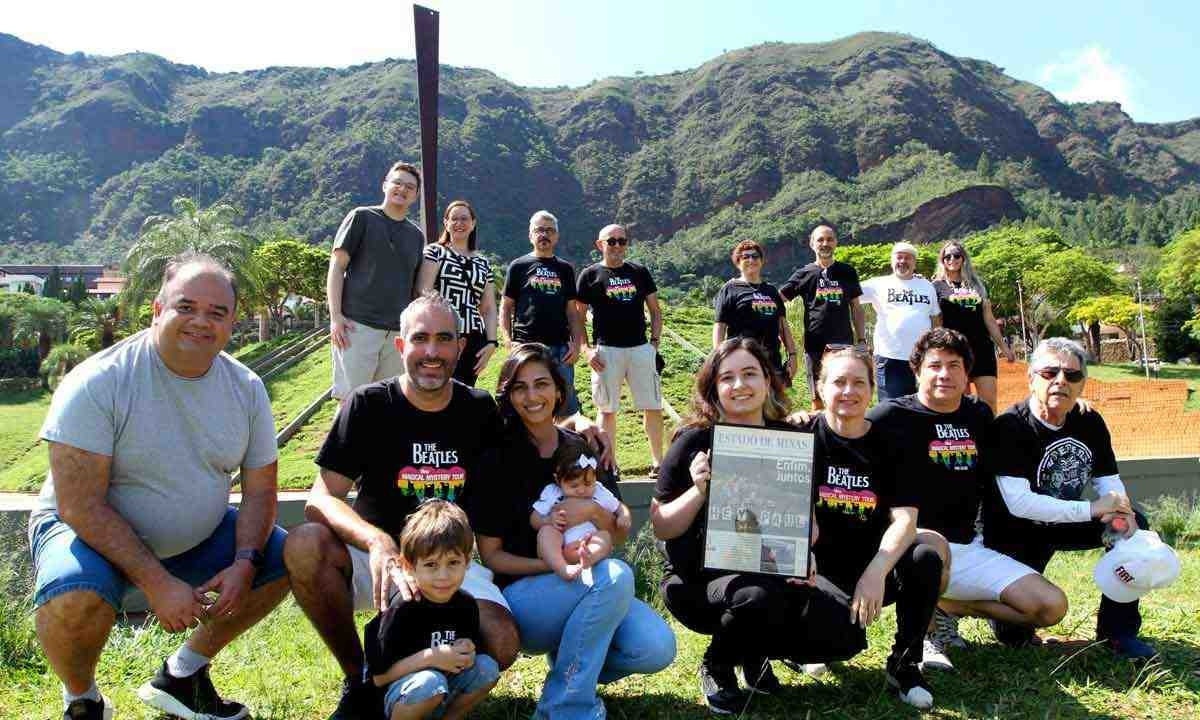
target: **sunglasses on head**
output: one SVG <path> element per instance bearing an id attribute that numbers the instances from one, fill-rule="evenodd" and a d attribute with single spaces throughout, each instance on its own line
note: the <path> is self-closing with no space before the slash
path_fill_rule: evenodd
<path id="1" fill-rule="evenodd" d="M 943 255 L 943 260 L 960 260 L 964 258 L 964 255 L 958 252 L 951 251 L 953 252 L 948 252 Z"/>
<path id="2" fill-rule="evenodd" d="M 609 237 L 604 240 L 607 245 L 611 247 L 616 246 L 625 246 L 629 244 L 629 239 L 626 237 Z"/>
<path id="3" fill-rule="evenodd" d="M 1037 375 L 1048 381 L 1056 379 L 1061 371 L 1068 382 L 1075 383 L 1082 381 L 1084 378 L 1084 371 L 1077 369 L 1070 369 L 1059 366 L 1048 366 L 1039 368 L 1034 371 Z"/>
<path id="4" fill-rule="evenodd" d="M 755 251 L 747 251 L 741 253 L 739 257 L 743 260 L 759 260 L 763 257 L 759 252 Z"/>

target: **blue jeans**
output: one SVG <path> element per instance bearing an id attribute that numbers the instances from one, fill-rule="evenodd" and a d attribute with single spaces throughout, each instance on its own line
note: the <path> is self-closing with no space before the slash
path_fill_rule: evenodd
<path id="1" fill-rule="evenodd" d="M 399 678 L 388 685 L 384 698 L 385 717 L 390 718 L 395 705 L 413 705 L 422 703 L 438 695 L 443 695 L 442 702 L 434 712 L 432 717 L 440 717 L 451 703 L 460 696 L 474 693 L 484 689 L 495 683 L 501 674 L 498 665 L 489 655 L 477 654 L 473 665 L 458 673 L 448 673 L 432 668 L 422 669 Z"/>
<path id="2" fill-rule="evenodd" d="M 110 562 L 78 537 L 73 530 L 53 512 L 39 518 L 29 528 L 30 547 L 35 571 L 35 606 L 41 606 L 60 594 L 77 591 L 92 591 L 120 612 L 132 586 L 129 580 Z M 236 550 L 236 531 L 237 511 L 231 506 L 211 536 L 188 551 L 160 561 L 169 573 L 194 587 L 202 584 L 233 563 Z M 253 586 L 258 587 L 285 576 L 286 570 L 283 561 L 283 548 L 287 533 L 277 526 L 272 531 L 263 550 L 265 563 L 255 576 Z"/>
<path id="3" fill-rule="evenodd" d="M 523 651 L 535 654 L 549 653 L 550 667 L 534 717 L 569 720 L 606 717 L 604 706 L 596 694 L 596 684 L 611 682 L 632 674 L 657 672 L 672 663 L 676 653 L 675 636 L 667 623 L 647 605 L 634 597 L 634 573 L 622 560 L 607 558 L 592 567 L 590 583 L 581 578 L 568 583 L 553 573 L 524 577 L 503 590 L 519 628 Z"/>
<path id="4" fill-rule="evenodd" d="M 565 378 L 568 392 L 559 416 L 563 417 L 573 415 L 581 410 L 575 389 L 574 366 L 563 361 L 569 350 L 569 345 L 563 344 L 561 345 L 547 345 L 558 363 L 558 368 Z"/>
<path id="5" fill-rule="evenodd" d="M 881 403 L 890 399 L 894 399 L 917 392 L 916 378 L 907 360 L 891 358 L 875 355 L 875 365 L 878 403 Z"/>

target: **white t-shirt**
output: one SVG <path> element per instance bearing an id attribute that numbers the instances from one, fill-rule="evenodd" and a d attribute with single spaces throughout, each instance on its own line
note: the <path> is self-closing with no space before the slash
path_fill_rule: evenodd
<path id="1" fill-rule="evenodd" d="M 142 541 L 160 558 L 171 557 L 191 549 L 210 536 L 224 516 L 228 506 L 232 474 L 240 468 L 259 468 L 274 462 L 277 456 L 273 418 L 265 386 L 255 373 L 225 353 L 219 354 L 206 374 L 196 379 L 177 376 L 162 361 L 147 329 L 87 359 L 66 376 L 55 393 L 41 431 L 41 438 L 112 458 L 106 501 L 126 520 Z M 53 474 L 48 472 L 33 516 L 58 510 Z"/>
<path id="2" fill-rule="evenodd" d="M 873 337 L 874 353 L 882 357 L 907 360 L 918 337 L 932 326 L 931 318 L 940 315 L 940 308 L 936 291 L 930 281 L 922 278 L 900 279 L 893 274 L 869 279 L 862 283 L 862 301 L 874 305 L 877 317 Z"/>
<path id="3" fill-rule="evenodd" d="M 554 483 L 548 483 L 543 489 L 538 500 L 534 502 L 532 506 L 535 511 L 544 516 L 549 515 L 553 508 L 564 496 L 558 485 Z M 620 502 L 609 489 L 597 481 L 592 499 L 604 509 L 612 514 L 619 510 Z M 567 528 L 564 534 L 564 546 L 577 541 L 588 533 L 594 533 L 598 529 L 590 522 L 586 522 Z"/>

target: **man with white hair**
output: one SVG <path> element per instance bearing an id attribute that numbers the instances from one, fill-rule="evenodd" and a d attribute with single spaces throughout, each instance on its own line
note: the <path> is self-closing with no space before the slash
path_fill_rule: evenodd
<path id="1" fill-rule="evenodd" d="M 1125 535 L 1147 526 L 1145 517 L 1133 511 L 1115 459 L 1109 432 L 1098 411 L 1081 411 L 1077 402 L 1086 381 L 1085 351 L 1077 342 L 1064 338 L 1048 338 L 1037 344 L 1029 363 L 1029 397 L 1013 405 L 996 419 L 992 433 L 992 464 L 997 475 L 992 499 L 984 507 L 984 539 L 986 545 L 1043 572 L 1056 551 L 1097 548 L 1109 523 L 1125 529 Z M 1141 619 L 1137 600 L 1122 604 L 1102 595 L 1097 620 L 1097 635 L 1120 657 L 1142 660 L 1155 656 L 1156 650 L 1138 637 Z M 1037 642 L 1031 628 L 993 623 L 997 639 L 1011 646 Z M 1095 489 L 1098 499 L 1089 501 L 1082 498 L 1089 485 Z"/>
<path id="2" fill-rule="evenodd" d="M 584 338 L 583 319 L 575 301 L 577 293 L 576 276 L 572 265 L 554 254 L 559 238 L 557 217 L 541 209 L 530 218 L 529 233 L 532 252 L 513 261 L 508 267 L 500 313 L 501 324 L 511 344 L 537 342 L 547 345 L 559 361 L 559 367 L 567 381 L 568 395 L 562 409 L 565 417 L 578 412 L 579 405 L 574 388 L 574 365 Z"/>
<path id="3" fill-rule="evenodd" d="M 932 327 L 941 326 L 940 308 L 936 291 L 931 282 L 923 278 L 914 277 L 917 255 L 916 247 L 907 242 L 896 242 L 891 251 L 891 266 L 894 274 L 871 278 L 862 283 L 862 300 L 874 306 L 876 317 L 873 339 L 879 402 L 915 393 L 917 389 L 915 374 L 909 364 L 909 356 L 918 338 Z"/>

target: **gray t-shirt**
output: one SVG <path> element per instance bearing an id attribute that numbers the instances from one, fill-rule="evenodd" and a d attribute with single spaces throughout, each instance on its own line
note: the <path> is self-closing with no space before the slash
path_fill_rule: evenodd
<path id="1" fill-rule="evenodd" d="M 350 255 L 350 262 L 346 269 L 342 295 L 342 313 L 348 318 L 377 329 L 398 330 L 400 316 L 411 300 L 417 272 L 421 264 L 425 242 L 423 234 L 416 224 L 407 219 L 396 221 L 387 216 L 381 207 L 361 207 L 353 210 L 345 217 L 334 240 L 333 249 L 343 249 Z"/>
<path id="2" fill-rule="evenodd" d="M 228 505 L 232 474 L 240 468 L 261 468 L 277 459 L 273 417 L 265 387 L 258 375 L 223 352 L 204 376 L 192 379 L 175 375 L 161 360 L 148 329 L 86 360 L 65 377 L 55 393 L 41 431 L 42 438 L 113 458 L 107 500 L 157 556 L 164 559 L 185 552 L 209 537 L 221 521 Z M 53 475 L 48 472 L 32 519 L 57 508 Z"/>

